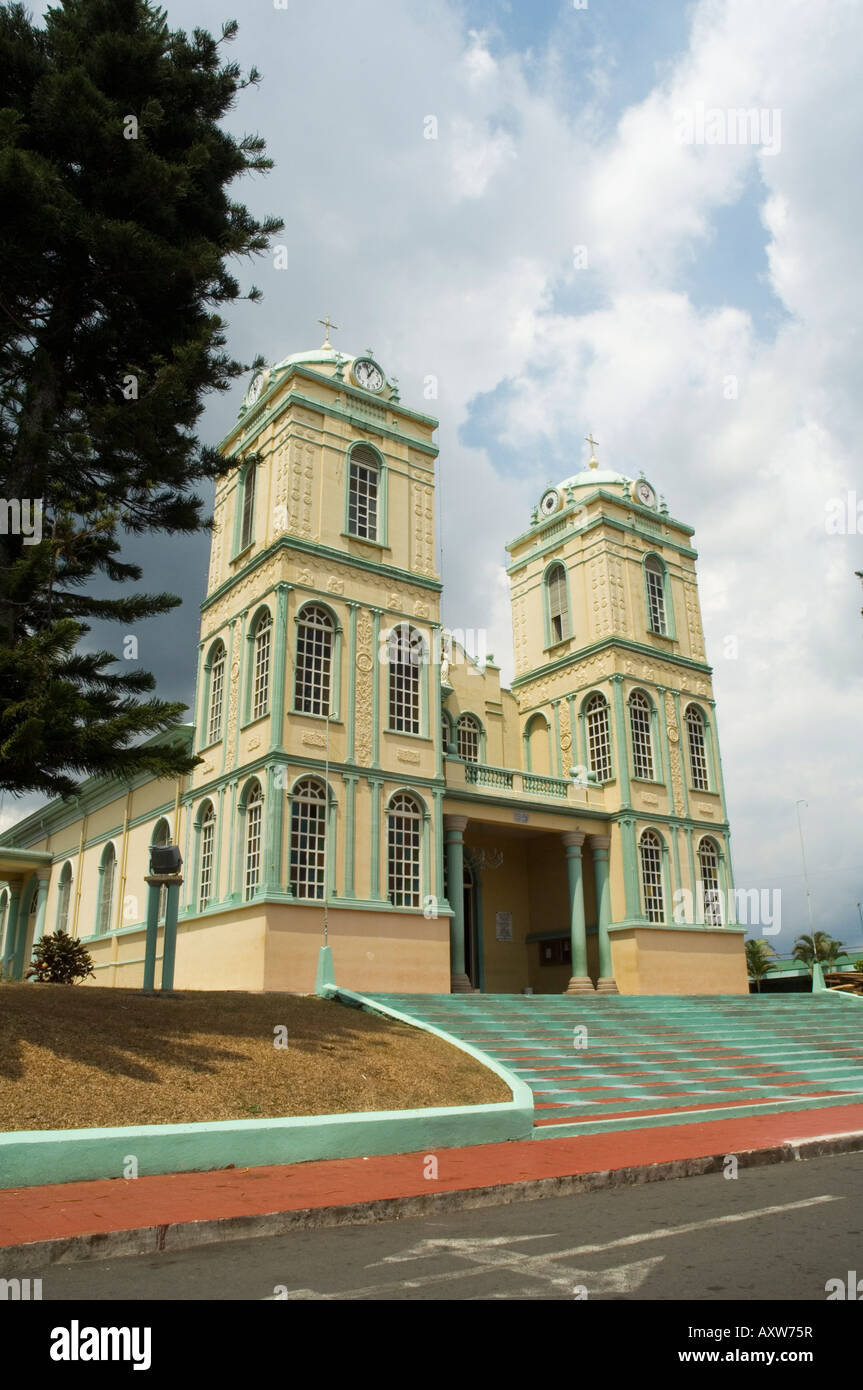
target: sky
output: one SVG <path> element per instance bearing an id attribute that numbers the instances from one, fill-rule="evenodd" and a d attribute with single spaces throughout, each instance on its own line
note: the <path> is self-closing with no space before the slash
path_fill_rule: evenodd
<path id="1" fill-rule="evenodd" d="M 318 320 L 328 312 L 340 327 L 333 341 L 350 355 L 371 347 L 407 403 L 439 416 L 439 537 L 446 623 L 485 631 L 505 680 L 513 673 L 504 544 L 523 530 L 544 486 L 579 470 L 594 432 L 601 465 L 635 477 L 643 469 L 676 516 L 694 526 L 708 659 L 712 663 L 737 885 L 781 892 L 780 953 L 809 927 L 797 817 L 804 837 L 814 926 L 863 951 L 861 712 L 863 478 L 857 455 L 863 428 L 863 279 L 860 274 L 863 7 L 855 0 L 697 0 L 586 0 L 423 0 L 249 2 L 167 0 L 171 27 L 216 29 L 236 13 L 241 27 L 230 56 L 262 70 L 262 84 L 243 93 L 228 123 L 235 132 L 260 131 L 277 167 L 233 186 L 252 210 L 284 217 L 287 269 L 268 256 L 240 275 L 263 290 L 263 304 L 237 304 L 229 317 L 230 346 L 237 358 L 273 361 L 322 342 Z M 130 542 L 153 586 L 183 594 L 182 610 L 138 628 L 141 663 L 157 675 L 161 695 L 191 701 L 208 540 Z M 200 433 L 214 443 L 230 428 L 247 382 L 208 402 Z M 38 803 L 5 798 L 0 825 L 9 824 Z M 93 636 L 120 654 L 123 636 L 111 628 Z M 426 377 L 438 379 L 437 399 L 423 397 Z M 739 130 L 735 112 L 757 113 Z"/>

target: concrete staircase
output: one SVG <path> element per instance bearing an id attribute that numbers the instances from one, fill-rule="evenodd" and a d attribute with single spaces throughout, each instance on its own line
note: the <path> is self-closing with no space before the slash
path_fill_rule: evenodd
<path id="1" fill-rule="evenodd" d="M 505 1064 L 531 1087 L 535 1098 L 535 1138 L 558 1137 L 863 1103 L 863 1005 L 827 993 L 814 995 L 650 996 L 370 995 L 422 1022 L 435 1025 Z"/>

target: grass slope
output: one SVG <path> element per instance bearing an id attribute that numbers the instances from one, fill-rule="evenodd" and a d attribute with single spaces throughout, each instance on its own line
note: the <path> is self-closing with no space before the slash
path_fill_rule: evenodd
<path id="1" fill-rule="evenodd" d="M 146 997 L 134 990 L 30 984 L 0 984 L 0 1131 L 208 1121 L 510 1101 L 510 1090 L 495 1074 L 444 1041 L 401 1024 L 312 997 L 275 993 L 187 992 L 168 997 Z M 276 1029 L 287 1028 L 287 1048 L 275 1047 Z"/>

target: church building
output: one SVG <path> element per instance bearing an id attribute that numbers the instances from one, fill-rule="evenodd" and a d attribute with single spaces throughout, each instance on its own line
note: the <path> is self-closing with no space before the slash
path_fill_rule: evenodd
<path id="1" fill-rule="evenodd" d="M 74 797 L 54 800 L 0 836 L 0 956 L 4 978 L 21 979 L 40 935 L 62 927 L 87 944 L 99 986 L 139 987 L 142 982 L 150 847 L 175 843 L 184 857 L 174 982 L 178 989 L 312 990 L 325 936 L 338 984 L 361 991 L 416 992 L 707 994 L 748 992 L 742 927 L 735 924 L 729 836 L 710 668 L 706 661 L 691 527 L 673 517 L 650 481 L 600 467 L 592 449 L 588 467 L 542 491 L 509 551 L 515 677 L 508 690 L 491 655 L 467 652 L 441 625 L 435 530 L 435 419 L 402 403 L 396 382 L 369 352 L 352 358 L 331 347 L 328 336 L 321 350 L 295 353 L 254 378 L 222 451 L 235 465 L 217 486 L 208 583 L 202 607 L 194 721 L 160 736 L 191 746 L 201 761 L 183 779 L 89 779 Z"/>

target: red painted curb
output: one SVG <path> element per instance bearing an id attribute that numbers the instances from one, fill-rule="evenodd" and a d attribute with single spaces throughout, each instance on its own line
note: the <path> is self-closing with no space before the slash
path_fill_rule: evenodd
<path id="1" fill-rule="evenodd" d="M 422 1153 L 313 1162 L 289 1166 L 165 1175 L 128 1180 L 114 1179 L 0 1191 L 0 1247 L 202 1221 L 228 1220 L 272 1213 L 354 1206 L 359 1204 L 647 1166 L 726 1153 L 773 1148 L 794 1141 L 863 1132 L 863 1104 L 822 1109 L 567 1138 L 522 1141 L 437 1151 L 437 1177 L 428 1176 L 428 1155 Z"/>

